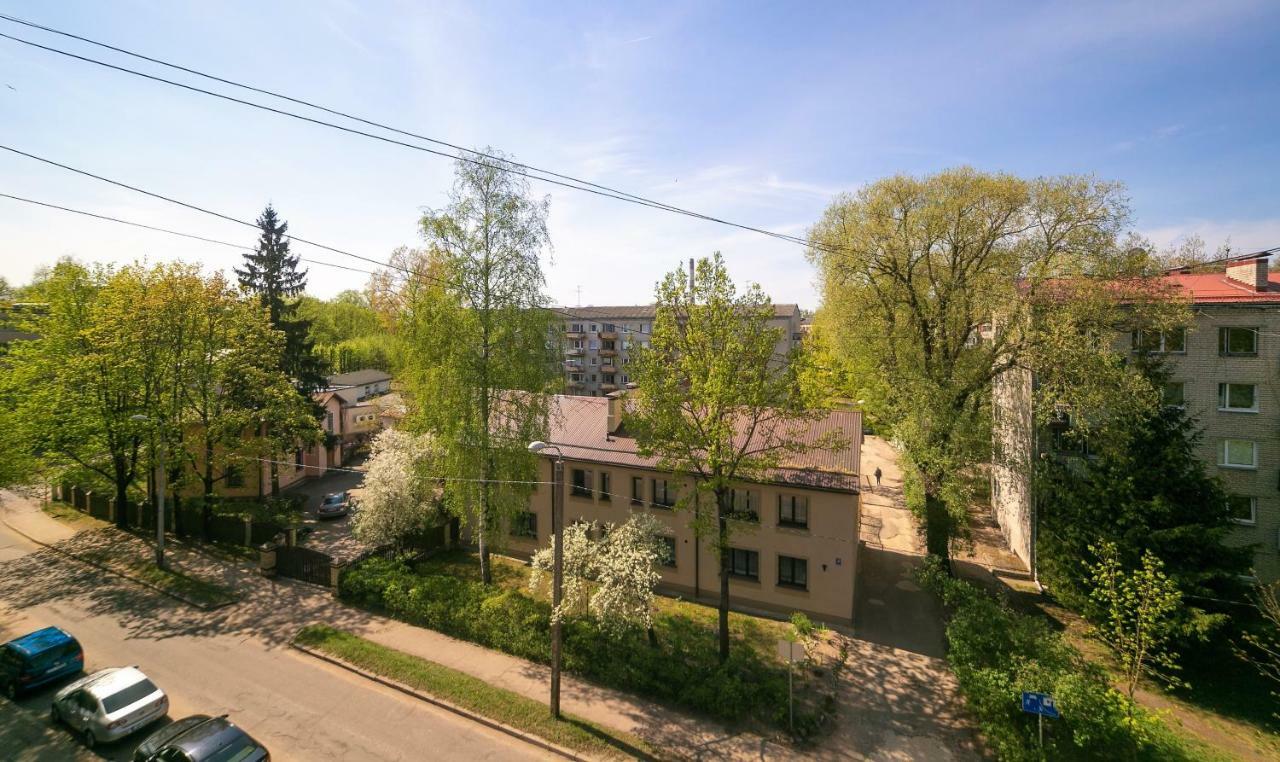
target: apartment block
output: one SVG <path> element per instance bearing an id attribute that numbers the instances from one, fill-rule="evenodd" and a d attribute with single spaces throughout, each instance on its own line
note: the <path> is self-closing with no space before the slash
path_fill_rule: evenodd
<path id="1" fill-rule="evenodd" d="M 846 443 L 840 449 L 802 454 L 757 482 L 744 482 L 734 487 L 735 513 L 742 517 L 732 522 L 730 591 L 735 608 L 785 615 L 802 610 L 819 621 L 851 623 L 859 547 L 859 489 L 861 421 L 859 412 L 837 411 L 809 425 L 805 433 L 815 441 L 829 431 L 840 431 Z M 693 509 L 676 509 L 677 500 L 694 486 L 657 468 L 655 459 L 641 457 L 623 425 L 621 413 L 625 391 L 603 397 L 557 395 L 552 408 L 550 441 L 564 456 L 566 526 L 576 521 L 622 524 L 634 513 L 648 513 L 665 525 L 670 562 L 662 569 L 661 591 L 713 603 L 719 591 L 719 568 L 711 537 L 695 537 Z M 529 510 L 510 523 L 506 547 L 525 558 L 550 541 L 552 488 L 541 483 L 532 495 Z M 551 482 L 554 473 L 550 456 L 539 462 L 539 482 Z M 714 513 L 713 505 L 698 509 Z"/>
<path id="2" fill-rule="evenodd" d="M 1168 273 L 1166 280 L 1192 304 L 1193 322 L 1187 329 L 1160 335 L 1130 334 L 1116 338 L 1121 351 L 1160 353 L 1172 374 L 1165 402 L 1184 406 L 1204 433 L 1197 451 L 1212 473 L 1221 478 L 1229 494 L 1236 527 L 1228 541 L 1235 545 L 1254 545 L 1254 571 L 1262 581 L 1280 580 L 1280 276 L 1270 273 L 1266 257 L 1235 260 L 1218 272 L 1195 273 L 1188 270 Z M 1035 499 L 1028 476 L 1031 453 L 1052 447 L 1052 432 L 1038 438 L 1033 428 L 1032 401 L 1033 378 L 1027 370 L 1013 370 L 998 380 L 992 397 L 996 414 L 995 437 L 999 457 L 994 458 L 991 481 L 993 511 L 1013 551 L 1034 568 Z"/>
<path id="3" fill-rule="evenodd" d="M 630 381 L 628 370 L 631 354 L 637 347 L 649 345 L 656 309 L 653 305 L 593 306 L 574 308 L 556 308 L 559 314 L 572 316 L 565 318 L 563 360 L 567 391 L 572 395 L 599 397 L 622 388 Z M 801 312 L 796 304 L 774 305 L 774 314 L 768 325 L 781 331 L 776 350 L 778 357 L 784 357 L 802 341 Z"/>

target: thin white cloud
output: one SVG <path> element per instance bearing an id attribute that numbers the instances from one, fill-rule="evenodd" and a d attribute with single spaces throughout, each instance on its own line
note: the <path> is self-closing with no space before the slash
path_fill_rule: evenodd
<path id="1" fill-rule="evenodd" d="M 1263 250 L 1280 246 L 1280 217 L 1245 220 L 1226 220 L 1190 219 L 1177 224 L 1162 226 L 1142 231 L 1159 249 L 1174 246 L 1194 235 L 1202 239 L 1207 250 L 1212 252 L 1229 243 L 1232 249 L 1241 253 Z"/>

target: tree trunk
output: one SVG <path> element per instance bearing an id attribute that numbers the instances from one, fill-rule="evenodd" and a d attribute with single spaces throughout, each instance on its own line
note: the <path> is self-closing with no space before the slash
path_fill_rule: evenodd
<path id="1" fill-rule="evenodd" d="M 718 625 L 719 657 L 722 663 L 728 659 L 730 650 L 729 615 L 730 589 L 729 590 L 730 561 L 728 539 L 728 514 L 725 503 L 728 498 L 728 493 L 717 490 L 716 495 L 717 519 L 717 545 L 719 560 L 719 584 Z"/>
<path id="2" fill-rule="evenodd" d="M 202 476 L 203 489 L 202 496 L 202 509 L 203 539 L 207 542 L 210 538 L 210 532 L 212 517 L 214 473 L 213 468 L 214 447 L 210 441 L 206 439 L 205 444 L 204 472 Z"/>
<path id="3" fill-rule="evenodd" d="M 926 549 L 929 554 L 936 556 L 945 561 L 949 561 L 949 544 L 952 520 L 945 502 L 937 492 L 926 487 L 924 496 Z"/>
<path id="4" fill-rule="evenodd" d="M 128 529 L 130 525 L 128 515 L 128 487 L 131 480 L 123 467 L 123 459 L 116 459 L 115 486 L 116 526 L 121 529 Z"/>
<path id="5" fill-rule="evenodd" d="M 477 515 L 477 539 L 480 559 L 482 583 L 489 586 L 492 582 L 492 574 L 488 541 L 487 512 L 483 505 Z M 486 491 L 488 485 L 484 485 Z"/>
<path id="6" fill-rule="evenodd" d="M 647 630 L 648 641 L 650 646 L 656 648 L 659 644 L 656 632 L 654 628 L 651 625 Z"/>
<path id="7" fill-rule="evenodd" d="M 279 464 L 275 462 L 275 458 L 273 458 L 270 467 L 271 491 L 271 497 L 275 498 L 279 498 L 280 488 L 278 466 Z"/>

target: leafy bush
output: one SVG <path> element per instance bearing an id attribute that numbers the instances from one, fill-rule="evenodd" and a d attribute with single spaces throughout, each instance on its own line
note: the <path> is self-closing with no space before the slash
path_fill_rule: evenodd
<path id="1" fill-rule="evenodd" d="M 783 729 L 787 726 L 787 672 L 770 657 L 742 644 L 732 650 L 729 660 L 720 664 L 714 632 L 682 615 L 658 615 L 653 622 L 659 645 L 651 645 L 642 629 L 610 636 L 596 619 L 584 614 L 564 619 L 564 669 L 603 685 L 693 710 L 727 721 L 763 720 Z M 338 592 L 345 600 L 386 612 L 402 620 L 533 661 L 549 663 L 550 605 L 515 590 L 484 586 L 476 581 L 410 568 L 404 561 L 373 557 L 344 572 Z M 799 711 L 796 718 L 797 735 L 803 737 L 817 730 L 818 721 Z"/>
<path id="2" fill-rule="evenodd" d="M 1084 658 L 1044 618 L 1021 614 L 970 584 L 949 576 L 939 558 L 929 557 L 919 573 L 920 582 L 939 596 L 951 614 L 946 629 L 949 661 L 968 706 L 998 758 L 1010 760 L 1039 759 L 1036 718 L 1021 711 L 1020 696 L 1023 691 L 1046 692 L 1054 697 L 1062 719 L 1046 722 L 1043 757 L 1054 759 L 1102 759 L 1131 754 L 1150 759 L 1189 758 L 1189 753 L 1169 734 L 1157 717 L 1138 709 L 1129 723 L 1129 699 L 1112 687 L 1104 670 Z"/>

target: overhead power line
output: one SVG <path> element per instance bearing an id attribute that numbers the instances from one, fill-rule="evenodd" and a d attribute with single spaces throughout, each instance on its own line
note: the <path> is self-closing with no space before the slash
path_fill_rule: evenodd
<path id="1" fill-rule="evenodd" d="M 262 104 L 140 71 L 4 33 L 0 37 L 22 44 L 77 60 L 226 101 L 390 144 L 521 176 L 553 185 L 719 224 L 763 235 L 797 245 L 830 251 L 803 238 L 690 210 L 564 174 L 520 163 L 398 128 L 307 101 L 202 72 L 77 35 L 0 13 L 0 19 L 71 38 L 173 69 L 253 92 L 284 100 L 402 135 L 449 148 L 459 153 L 438 150 Z"/>

